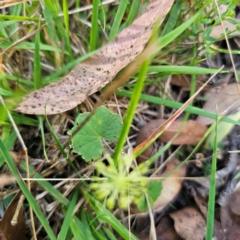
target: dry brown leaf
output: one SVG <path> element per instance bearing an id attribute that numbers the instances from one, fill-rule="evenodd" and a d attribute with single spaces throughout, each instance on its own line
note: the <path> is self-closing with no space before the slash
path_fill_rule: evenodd
<path id="1" fill-rule="evenodd" d="M 135 156 L 138 156 L 141 151 L 147 146 L 155 141 L 157 137 L 161 135 L 162 132 L 169 128 L 170 125 L 174 122 L 193 100 L 200 92 L 211 80 L 215 76 L 223 69 L 223 66 L 205 82 L 200 89 L 199 89 L 184 103 L 181 108 L 180 108 L 170 117 L 155 130 L 149 137 L 140 144 L 134 148 L 133 152 Z"/>
<path id="2" fill-rule="evenodd" d="M 205 220 L 207 219 L 207 214 L 208 208 L 207 210 L 208 203 L 207 199 L 206 199 L 201 196 L 196 192 L 196 194 L 194 194 L 194 199 Z M 221 226 L 220 222 L 215 219 L 214 220 L 214 231 L 213 236 L 217 238 L 215 239 L 224 239 L 224 233 Z"/>
<path id="3" fill-rule="evenodd" d="M 183 239 L 188 240 L 203 240 L 205 236 L 206 232 L 206 223 L 204 219 L 200 213 L 196 208 L 191 207 L 187 207 L 183 209 L 170 214 L 171 217 L 174 221 L 174 225 L 175 229 L 177 232 Z"/>
<path id="4" fill-rule="evenodd" d="M 157 239 L 160 240 L 180 240 L 182 239 L 176 232 L 173 226 L 173 223 L 170 217 L 166 216 L 167 217 L 163 217 L 158 225 L 157 224 L 156 231 Z"/>
<path id="5" fill-rule="evenodd" d="M 186 165 L 184 165 L 176 169 L 179 165 L 180 161 L 174 158 L 167 163 L 166 168 L 163 174 L 159 175 L 162 177 L 166 177 L 162 182 L 162 188 L 161 193 L 157 200 L 155 201 L 153 206 L 152 209 L 159 211 L 163 209 L 166 205 L 171 203 L 173 201 L 180 191 L 182 187 L 182 184 L 183 178 L 186 174 Z M 175 170 L 169 177 L 168 175 L 174 170 Z"/>
<path id="6" fill-rule="evenodd" d="M 233 225 L 233 226 L 229 228 L 229 230 L 225 233 L 225 237 L 222 239 L 233 240 L 240 240 L 240 225 Z"/>
<path id="7" fill-rule="evenodd" d="M 229 34 L 228 33 L 228 37 L 230 37 L 239 36 L 239 32 L 237 28 L 237 25 L 231 23 L 225 20 L 224 19 L 223 24 L 226 32 L 227 30 L 233 32 Z M 214 38 L 218 38 L 217 39 L 221 37 L 224 38 L 224 32 L 222 26 L 223 25 L 218 25 L 214 27 L 213 26 L 212 32 L 211 30 L 210 36 Z M 238 25 L 240 22 L 238 19 L 235 19 L 235 21 L 239 21 Z"/>
<path id="8" fill-rule="evenodd" d="M 26 235 L 25 218 L 23 208 L 21 207 L 18 214 L 18 217 L 16 225 L 13 226 L 11 223 L 12 220 L 16 210 L 20 196 L 22 195 L 21 191 L 19 191 L 11 202 L 7 208 L 7 210 L 5 212 L 2 220 L 0 220 L 0 239 L 7 240 L 17 239 L 18 240 L 25 240 L 26 238 L 25 233 Z"/>
<path id="9" fill-rule="evenodd" d="M 205 133 L 207 129 L 206 127 L 193 120 L 189 120 L 185 123 L 179 120 L 176 120 L 168 127 L 160 137 L 160 140 L 164 142 L 169 142 L 179 130 L 181 126 L 183 124 L 183 126 L 181 131 L 177 137 L 172 140 L 172 144 L 174 145 L 191 144 L 197 144 L 201 139 Z M 163 119 L 155 119 L 157 120 L 152 120 L 146 124 L 143 128 L 141 128 L 137 136 L 136 144 L 138 145 L 148 138 L 159 126 L 165 122 L 165 120 Z M 143 162 L 149 158 L 153 150 L 153 146 L 152 145 L 142 153 L 138 158 L 138 162 Z"/>
<path id="10" fill-rule="evenodd" d="M 16 179 L 15 181 L 15 178 L 6 174 L 1 174 L 0 177 L 0 188 L 2 188 L 6 185 L 9 185 L 15 183 Z"/>
<path id="11" fill-rule="evenodd" d="M 224 232 L 222 228 L 221 223 L 215 219 L 214 220 L 214 230 L 213 237 L 218 240 L 219 239 L 224 239 Z"/>
<path id="12" fill-rule="evenodd" d="M 151 36 L 154 25 L 159 18 L 161 23 L 173 4 L 174 0 L 151 0 L 146 9 L 132 24 L 121 32 L 116 39 L 105 46 L 90 58 L 76 66 L 71 72 L 60 81 L 49 85 L 43 88 L 28 94 L 24 101 L 17 106 L 16 111 L 17 111 L 29 114 L 37 114 L 41 115 L 45 114 L 45 110 L 47 115 L 63 112 L 73 108 L 85 100 L 88 96 L 101 89 L 115 77 L 117 73 L 135 59 L 143 50 L 146 44 Z"/>
<path id="13" fill-rule="evenodd" d="M 194 199 L 198 207 L 202 214 L 205 218 L 206 220 L 207 216 L 207 212 L 208 208 L 207 210 L 208 203 L 206 199 L 205 199 L 200 195 L 196 193 L 195 195 L 194 193 Z"/>
<path id="14" fill-rule="evenodd" d="M 240 198 L 240 189 L 236 189 L 227 199 L 221 208 L 221 223 L 222 227 L 226 233 L 230 231 L 231 227 L 235 225 L 239 225 L 240 228 L 240 208 L 239 204 Z"/>
<path id="15" fill-rule="evenodd" d="M 182 240 L 182 239 L 176 232 L 173 226 L 173 222 L 171 218 L 168 216 L 164 216 L 159 223 L 156 228 L 156 232 L 157 240 Z M 144 231 L 144 232 L 139 234 L 135 233 L 134 233 L 136 237 L 137 237 L 141 240 L 149 240 L 149 231 Z"/>
<path id="16" fill-rule="evenodd" d="M 182 89 L 186 91 L 190 91 L 191 85 L 191 80 L 190 75 L 184 74 L 186 75 L 172 75 L 171 78 L 171 83 L 172 85 L 182 87 Z M 199 89 L 203 84 L 206 79 L 204 76 L 197 76 L 197 84 L 196 89 Z M 204 90 L 205 90 L 209 87 L 207 85 Z"/>
<path id="17" fill-rule="evenodd" d="M 28 2 L 32 2 L 29 0 L 2 0 L 4 1 L 0 1 L 0 9 L 3 8 L 4 8 L 16 5 L 21 3 Z"/>
<path id="18" fill-rule="evenodd" d="M 208 111 L 215 113 L 216 113 L 216 106 L 217 104 L 219 114 L 225 111 L 227 109 L 229 114 L 231 109 L 231 111 L 233 111 L 237 109 L 240 105 L 240 94 L 237 83 L 233 83 L 228 85 L 219 92 L 216 94 L 212 94 L 204 105 L 202 109 Z M 198 116 L 196 120 L 199 123 L 203 125 L 209 125 L 215 121 L 216 120 L 212 119 L 202 116 Z M 230 109 L 228 108 L 231 107 Z"/>

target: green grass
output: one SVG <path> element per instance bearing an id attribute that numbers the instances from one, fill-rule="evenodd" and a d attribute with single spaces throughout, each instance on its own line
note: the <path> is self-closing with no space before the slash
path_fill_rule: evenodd
<path id="1" fill-rule="evenodd" d="M 121 0 L 118 5 L 104 5 L 102 0 L 88 1 L 93 4 L 92 9 L 79 12 L 75 14 L 69 14 L 70 10 L 84 6 L 80 0 L 71 3 L 66 0 L 60 1 L 43 0 L 43 8 L 38 1 L 33 1 L 31 6 L 27 3 L 8 7 L 8 14 L 0 14 L 0 43 L 1 59 L 4 67 L 0 72 L 0 94 L 3 98 L 20 132 L 27 141 L 26 128 L 30 133 L 37 131 L 37 139 L 30 139 L 28 145 L 30 151 L 34 142 L 39 138 L 40 156 L 48 160 L 33 176 L 32 186 L 40 192 L 47 191 L 47 202 L 57 202 L 56 213 L 66 216 L 61 220 L 61 226 L 57 228 L 53 227 L 54 222 L 47 219 L 48 213 L 40 207 L 39 202 L 35 200 L 36 192 L 30 193 L 19 172 L 24 175 L 26 171 L 26 165 L 23 160 L 18 169 L 9 153 L 10 150 L 19 151 L 16 142 L 17 137 L 7 116 L 6 110 L 0 105 L 0 167 L 7 166 L 16 179 L 18 186 L 26 197 L 25 208 L 27 213 L 29 204 L 34 211 L 35 221 L 42 225 L 43 229 L 39 235 L 49 239 L 87 239 L 116 239 L 120 236 L 124 239 L 137 239 L 113 214 L 95 195 L 90 193 L 89 180 L 94 174 L 94 164 L 86 163 L 78 156 L 72 154 L 69 143 L 66 147 L 62 140 L 67 131 L 59 135 L 53 131 L 51 124 L 51 118 L 47 119 L 42 116 L 29 116 L 14 112 L 13 108 L 19 102 L 21 97 L 32 91 L 59 80 L 78 64 L 93 56 L 103 46 L 117 37 L 118 33 L 133 22 L 136 17 L 144 11 L 148 1 L 143 2 L 138 0 Z M 189 97 L 195 93 L 197 75 L 214 74 L 219 69 L 199 67 L 199 63 L 203 62 L 206 56 L 219 52 L 227 53 L 225 49 L 216 48 L 211 45 L 216 40 L 209 38 L 210 28 L 204 24 L 212 21 L 210 15 L 203 12 L 207 4 L 195 5 L 191 8 L 181 0 L 176 0 L 165 21 L 160 27 L 155 29 L 151 42 L 157 42 L 156 52 L 142 61 L 137 73 L 132 73 L 131 80 L 120 89 L 115 90 L 118 101 L 125 99 L 128 105 L 124 118 L 122 131 L 117 142 L 109 144 L 113 152 L 107 148 L 114 156 L 116 166 L 126 144 L 126 140 L 131 134 L 135 134 L 136 114 L 140 102 L 158 108 L 163 105 L 167 113 L 182 107 L 182 103 L 174 101 L 167 95 L 152 96 L 147 91 L 150 87 L 154 87 L 158 93 L 162 91 L 162 81 L 170 76 L 180 74 L 187 74 L 191 76 L 191 87 Z M 206 240 L 211 238 L 213 229 L 215 194 L 215 188 L 214 175 L 216 171 L 216 137 L 218 129 L 216 124 L 213 151 L 211 186 L 209 196 Z M 67 196 L 64 195 L 65 187 L 56 188 L 56 179 L 63 176 L 65 178 L 73 174 L 79 178 L 83 176 L 87 179 L 80 181 Z M 216 119 L 216 114 L 203 110 L 196 106 L 198 100 L 194 100 L 185 110 L 185 119 L 200 115 Z M 90 110 L 94 107 L 92 103 L 98 101 L 97 98 L 90 98 L 76 109 L 67 113 L 69 121 L 66 125 L 68 129 L 79 112 Z M 185 155 L 182 165 L 189 160 L 197 150 L 204 151 L 204 142 L 210 133 L 213 135 L 214 125 L 212 125 L 197 146 Z M 153 156 L 145 164 L 149 166 L 159 158 L 171 150 L 171 142 L 168 142 Z M 223 116 L 220 121 L 240 126 L 239 121 Z M 75 213 L 74 208 L 83 197 L 88 203 L 87 208 L 83 203 Z M 54 179 L 51 181 L 41 181 L 47 172 L 47 176 Z M 30 171 L 32 175 L 37 166 L 31 163 Z M 51 144 L 55 147 L 56 156 L 52 153 Z M 54 142 L 50 144 L 47 138 L 48 134 Z M 193 45 L 185 46 L 186 39 Z M 236 49 L 232 54 L 240 54 Z M 68 180 L 66 187 L 72 183 Z M 64 160 L 61 166 L 59 159 Z M 205 54 L 200 54 L 205 48 Z M 202 42 L 197 41 L 202 37 Z M 221 73 L 227 73 L 226 69 Z M 104 89 L 100 91 L 104 94 Z"/>
<path id="2" fill-rule="evenodd" d="M 92 17 L 91 26 L 90 43 L 90 51 L 94 51 L 97 47 L 98 37 L 99 39 L 98 28 L 98 20 L 99 4 L 99 0 L 93 0 L 93 8 Z"/>
<path id="3" fill-rule="evenodd" d="M 206 240 L 211 240 L 213 235 L 214 227 L 215 206 L 216 190 L 216 180 L 217 162 L 217 134 L 219 130 L 218 129 L 218 119 L 216 115 L 215 134 L 213 149 L 212 165 L 211 172 L 210 184 L 209 195 L 208 204 L 207 221 L 207 225 Z"/>

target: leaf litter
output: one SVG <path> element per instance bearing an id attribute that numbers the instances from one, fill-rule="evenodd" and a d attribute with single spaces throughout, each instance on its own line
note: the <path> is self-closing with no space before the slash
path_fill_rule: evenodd
<path id="1" fill-rule="evenodd" d="M 178 145 L 187 144 L 194 145 L 198 144 L 198 143 L 204 135 L 207 129 L 207 127 L 193 120 L 188 120 L 187 122 L 179 121 L 181 120 L 176 120 L 160 135 L 159 139 L 164 142 L 166 143 L 170 141 L 174 145 Z M 136 141 L 137 145 L 141 143 L 151 135 L 157 128 L 159 126 L 165 122 L 165 120 L 163 119 L 155 119 L 157 120 L 152 120 L 150 121 L 142 127 L 138 133 Z M 142 162 L 150 157 L 152 152 L 154 148 L 152 144 L 151 146 L 146 149 L 138 158 L 138 162 Z M 181 127 L 181 130 L 175 139 L 174 137 L 178 132 Z"/>
<path id="2" fill-rule="evenodd" d="M 216 104 L 218 107 L 218 112 L 219 114 L 223 113 L 228 114 L 235 113 L 238 108 L 239 108 L 240 104 L 240 95 L 238 85 L 238 83 L 233 83 L 227 85 L 217 93 L 215 94 L 211 94 L 204 105 L 203 104 L 203 109 L 211 112 L 216 113 Z M 214 122 L 214 119 L 212 119 L 202 116 L 198 116 L 196 120 L 199 123 L 203 125 L 209 125 Z"/>
<path id="3" fill-rule="evenodd" d="M 67 75 L 63 79 L 28 94 L 25 98 L 15 109 L 17 111 L 28 114 L 41 115 L 47 114 L 48 115 L 64 112 L 75 107 L 86 99 L 87 97 L 103 88 L 107 84 L 112 81 L 116 74 L 136 58 L 143 50 L 152 34 L 152 30 L 158 19 L 160 24 L 162 22 L 173 4 L 173 0 L 163 1 L 151 0 L 145 10 L 131 25 L 126 28 L 118 35 L 116 39 L 109 43 L 87 60 L 79 64 Z"/>
<path id="4" fill-rule="evenodd" d="M 20 198 L 23 192 L 19 191 L 18 192 L 8 206 L 5 212 L 3 217 L 0 221 L 0 238 L 3 240 L 9 240 L 13 239 L 24 240 L 26 239 L 26 232 L 25 219 L 25 215 L 23 210 L 23 206 L 19 206 L 19 212 L 18 213 L 17 211 Z M 13 225 L 12 221 L 15 219 L 16 220 Z M 13 217 L 16 216 L 16 219 Z M 16 213 L 17 212 L 17 215 L 15 215 Z"/>

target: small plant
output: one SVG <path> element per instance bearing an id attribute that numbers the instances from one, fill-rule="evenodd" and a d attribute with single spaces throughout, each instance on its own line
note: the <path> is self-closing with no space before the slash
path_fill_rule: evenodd
<path id="1" fill-rule="evenodd" d="M 115 207 L 116 199 L 118 199 L 118 203 L 121 208 L 127 209 L 129 204 L 133 203 L 137 203 L 140 196 L 147 192 L 147 187 L 146 187 L 148 180 L 146 177 L 142 176 L 142 174 L 146 174 L 148 170 L 146 167 L 139 166 L 139 167 L 130 172 L 129 171 L 133 159 L 131 155 L 125 154 L 127 155 L 120 155 L 117 167 L 114 163 L 113 159 L 108 155 L 106 155 L 106 159 L 109 165 L 106 165 L 102 162 L 96 162 L 95 165 L 98 174 L 106 178 L 105 180 L 96 182 L 91 184 L 90 187 L 96 194 L 96 195 L 100 200 L 107 199 L 106 204 L 109 209 L 113 209 Z M 99 179 L 99 177 L 93 177 L 93 179 Z"/>
<path id="2" fill-rule="evenodd" d="M 101 138 L 107 141 L 114 141 L 118 138 L 122 125 L 121 121 L 121 117 L 117 114 L 113 113 L 105 107 L 101 105 L 96 111 L 92 118 L 84 125 L 72 139 L 72 144 L 73 152 L 77 153 L 82 156 L 85 161 L 95 160 L 100 158 L 104 150 Z M 86 113 L 81 114 L 77 117 L 75 121 L 75 125 L 68 133 L 70 136 L 74 132 L 78 124 L 81 124 L 90 113 L 86 111 Z"/>

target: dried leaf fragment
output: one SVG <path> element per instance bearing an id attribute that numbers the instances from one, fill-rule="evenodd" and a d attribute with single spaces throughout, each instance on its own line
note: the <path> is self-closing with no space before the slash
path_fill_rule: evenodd
<path id="1" fill-rule="evenodd" d="M 173 4 L 173 0 L 151 0 L 146 9 L 134 22 L 120 33 L 116 39 L 105 46 L 90 58 L 76 66 L 71 72 L 60 81 L 51 84 L 27 95 L 24 101 L 18 105 L 15 110 L 21 112 L 29 114 L 35 114 L 42 115 L 46 113 L 48 115 L 63 112 L 73 108 L 85 100 L 88 96 L 101 89 L 115 77 L 117 73 L 131 62 L 142 52 L 152 33 L 152 30 L 156 21 L 160 18 L 160 23 L 161 23 Z"/>
<path id="2" fill-rule="evenodd" d="M 160 240 L 182 240 L 182 239 L 176 232 L 173 226 L 173 224 L 172 219 L 168 216 L 166 216 L 161 219 L 159 224 L 157 225 L 156 230 L 157 239 Z M 149 231 L 144 231 L 144 232 L 136 234 L 135 235 L 141 240 L 149 240 Z"/>
<path id="3" fill-rule="evenodd" d="M 21 3 L 28 2 L 32 2 L 29 0 L 2 0 L 4 1 L 0 1 L 0 9 L 5 8 L 16 5 Z"/>
<path id="4" fill-rule="evenodd" d="M 7 210 L 5 212 L 2 220 L 0 220 L 0 239 L 7 240 L 15 239 L 20 240 L 25 240 L 26 238 L 25 233 L 26 235 L 25 218 L 23 208 L 21 207 L 19 212 L 18 215 L 17 224 L 13 226 L 11 223 L 12 220 L 16 210 L 20 196 L 23 194 L 21 193 L 23 192 L 19 191 L 11 202 L 7 208 Z"/>
<path id="5" fill-rule="evenodd" d="M 170 214 L 171 217 L 174 221 L 174 225 L 175 229 L 177 232 L 183 239 L 188 240 L 192 240 L 192 239 L 196 240 L 200 240 L 204 239 L 206 232 L 206 223 L 204 219 L 200 213 L 196 208 L 191 207 L 187 207 L 183 209 Z"/>
<path id="6" fill-rule="evenodd" d="M 165 177 L 162 181 L 162 187 L 160 195 L 154 203 L 152 207 L 152 209 L 158 212 L 162 210 L 165 206 L 173 201 L 180 191 L 182 187 L 182 184 L 183 178 L 186 174 L 186 166 L 184 165 L 176 169 L 179 165 L 180 163 L 177 159 L 173 158 L 167 164 L 164 173 L 157 177 Z M 139 211 L 135 206 L 131 208 L 131 212 L 134 213 L 138 213 Z M 169 177 L 168 175 L 174 170 L 175 170 Z"/>
<path id="7" fill-rule="evenodd" d="M 224 88 L 218 93 L 216 94 L 212 94 L 208 99 L 206 103 L 204 104 L 203 109 L 211 112 L 216 113 L 216 106 L 217 104 L 219 114 L 225 111 L 225 110 L 229 110 L 226 112 L 235 111 L 240 105 L 240 96 L 239 89 L 237 83 L 233 83 L 228 85 Z M 203 125 L 209 125 L 215 121 L 216 120 L 212 119 L 202 116 L 197 116 L 199 117 L 195 120 L 199 123 Z M 231 107 L 230 109 L 228 108 Z"/>
<path id="8" fill-rule="evenodd" d="M 185 123 L 179 120 L 176 120 L 168 127 L 160 137 L 160 140 L 164 142 L 169 142 L 179 130 L 181 126 L 183 128 L 182 129 L 177 137 L 172 140 L 172 144 L 174 145 L 189 144 L 197 144 L 201 139 L 205 133 L 207 129 L 206 127 L 193 120 L 189 120 Z M 137 145 L 139 144 L 148 138 L 155 130 L 158 127 L 166 120 L 163 119 L 155 119 L 157 120 L 152 120 L 146 124 L 143 128 L 141 128 L 138 134 L 136 143 Z M 138 159 L 139 162 L 142 162 L 149 158 L 153 150 L 152 144 L 149 148 L 144 151 Z"/>
<path id="9" fill-rule="evenodd" d="M 183 178 L 186 174 L 186 165 L 181 166 L 180 168 L 176 169 L 178 167 L 180 163 L 181 162 L 174 158 L 172 160 L 168 162 L 166 166 L 166 170 L 164 172 L 161 176 L 166 178 L 163 179 L 161 193 L 157 200 L 154 203 L 152 208 L 158 211 L 163 209 L 166 205 L 171 203 L 176 197 L 180 191 L 182 187 L 182 184 Z M 168 176 L 173 170 L 175 170 L 172 174 Z"/>
<path id="10" fill-rule="evenodd" d="M 240 197 L 240 189 L 236 189 L 227 199 L 221 208 L 221 223 L 222 227 L 225 231 L 227 233 L 229 232 L 232 226 L 236 225 L 240 226 L 240 209 L 239 205 Z"/>
<path id="11" fill-rule="evenodd" d="M 0 177 L 0 188 L 2 188 L 6 185 L 9 185 L 15 183 L 16 179 L 15 181 L 15 178 L 6 174 L 1 174 Z"/>

